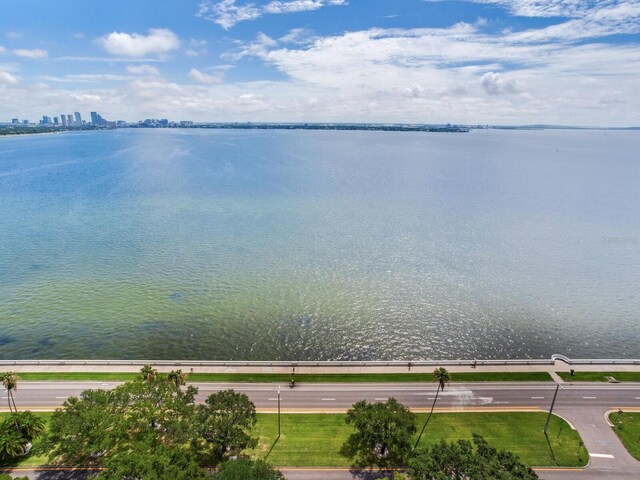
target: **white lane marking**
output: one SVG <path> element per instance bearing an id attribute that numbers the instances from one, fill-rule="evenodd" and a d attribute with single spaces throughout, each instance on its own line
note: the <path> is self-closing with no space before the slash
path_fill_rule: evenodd
<path id="1" fill-rule="evenodd" d="M 640 397 L 635 397 L 636 400 L 640 400 Z M 3 398 L 4 398 L 4 397 L 3 396 Z"/>
<path id="2" fill-rule="evenodd" d="M 598 397 L 588 396 L 584 396 L 581 398 L 586 399 L 595 399 Z"/>
<path id="3" fill-rule="evenodd" d="M 505 401 L 494 401 L 496 402 L 492 402 L 497 405 L 498 404 L 508 404 L 511 402 Z"/>
<path id="4" fill-rule="evenodd" d="M 69 398 L 70 397 L 66 397 L 67 396 L 63 397 L 54 397 L 57 399 L 65 399 L 65 400 Z"/>
<path id="5" fill-rule="evenodd" d="M 543 399 L 546 397 L 540 396 L 534 396 L 536 397 L 531 397 L 531 399 Z"/>
<path id="6" fill-rule="evenodd" d="M 320 400 L 325 401 L 335 401 L 335 398 L 323 398 Z"/>
<path id="7" fill-rule="evenodd" d="M 609 454 L 605 454 L 589 453 L 590 457 L 599 458 L 607 458 L 611 459 L 615 458 L 613 455 Z"/>
<path id="8" fill-rule="evenodd" d="M 383 397 L 385 398 L 374 398 L 374 401 L 387 401 L 388 399 L 388 397 Z"/>
<path id="9" fill-rule="evenodd" d="M 111 384 L 107 383 L 102 383 L 101 386 L 108 386 Z"/>
<path id="10" fill-rule="evenodd" d="M 279 399 L 275 398 L 268 398 L 268 401 L 276 401 Z"/>

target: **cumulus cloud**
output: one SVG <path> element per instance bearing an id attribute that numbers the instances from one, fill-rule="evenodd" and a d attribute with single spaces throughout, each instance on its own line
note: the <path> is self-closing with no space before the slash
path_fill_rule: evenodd
<path id="1" fill-rule="evenodd" d="M 143 65 L 131 65 L 127 66 L 127 72 L 133 75 L 139 75 L 156 76 L 160 74 L 159 70 L 154 66 L 142 64 Z"/>
<path id="2" fill-rule="evenodd" d="M 0 71 L 0 84 L 17 84 L 18 82 L 18 78 L 8 72 L 2 71 Z"/>
<path id="3" fill-rule="evenodd" d="M 494 95 L 507 93 L 510 94 L 516 93 L 519 89 L 517 80 L 512 78 L 506 79 L 502 74 L 491 71 L 484 74 L 481 79 L 481 87 L 488 93 Z"/>
<path id="4" fill-rule="evenodd" d="M 12 52 L 16 55 L 20 57 L 32 58 L 35 59 L 44 58 L 48 57 L 48 53 L 46 50 L 38 49 L 16 49 Z"/>
<path id="5" fill-rule="evenodd" d="M 241 22 L 254 20 L 266 14 L 280 14 L 300 12 L 316 10 L 328 6 L 338 6 L 347 5 L 347 0 L 273 0 L 263 6 L 258 6 L 253 3 L 247 3 L 243 5 L 237 5 L 235 0 L 222 0 L 215 3 L 209 0 L 201 3 L 197 15 L 218 25 L 227 30 Z"/>
<path id="6" fill-rule="evenodd" d="M 196 82 L 204 84 L 218 84 L 223 81 L 221 75 L 211 75 L 194 68 L 192 68 L 189 73 L 189 78 Z"/>
<path id="7" fill-rule="evenodd" d="M 113 55 L 121 55 L 131 57 L 141 57 L 146 55 L 159 54 L 165 54 L 180 47 L 180 40 L 170 29 L 157 28 L 148 30 L 148 35 L 144 35 L 136 33 L 113 32 L 97 40 L 105 48 L 107 52 Z"/>

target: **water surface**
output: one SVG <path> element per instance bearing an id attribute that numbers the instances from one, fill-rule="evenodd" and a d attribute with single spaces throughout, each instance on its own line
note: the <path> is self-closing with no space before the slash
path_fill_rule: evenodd
<path id="1" fill-rule="evenodd" d="M 558 352 L 575 357 L 640 357 L 640 132 L 601 131 L 475 131 L 465 134 L 317 131 L 116 130 L 0 139 L 0 358 L 307 359 L 373 359 L 545 357 Z"/>

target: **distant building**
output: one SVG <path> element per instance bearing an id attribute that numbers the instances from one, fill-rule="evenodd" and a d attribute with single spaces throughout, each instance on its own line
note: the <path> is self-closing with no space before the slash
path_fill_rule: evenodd
<path id="1" fill-rule="evenodd" d="M 17 118 L 13 118 L 15 119 L 12 119 L 11 123 L 15 125 L 20 123 L 19 119 Z"/>
<path id="2" fill-rule="evenodd" d="M 74 126 L 74 120 L 73 115 L 69 114 L 67 116 L 67 126 Z"/>
<path id="3" fill-rule="evenodd" d="M 99 115 L 96 113 L 98 112 L 92 112 L 90 113 L 91 119 L 91 123 L 94 125 L 99 125 L 99 119 L 98 121 Z"/>
<path id="4" fill-rule="evenodd" d="M 29 120 L 23 120 L 22 123 L 23 125 L 28 126 L 29 124 Z"/>
<path id="5" fill-rule="evenodd" d="M 51 117 L 45 115 L 45 116 L 42 117 L 42 124 L 45 125 L 50 125 L 52 123 L 51 118 Z"/>
<path id="6" fill-rule="evenodd" d="M 180 126 L 183 127 L 189 127 L 194 125 L 193 121 L 180 121 Z"/>
<path id="7" fill-rule="evenodd" d="M 60 121 L 59 123 L 59 117 L 55 116 L 54 117 L 53 119 L 54 125 L 59 125 Z"/>
<path id="8" fill-rule="evenodd" d="M 78 126 L 82 126 L 83 122 L 82 124 L 81 114 L 79 112 L 75 112 L 75 125 Z"/>
<path id="9" fill-rule="evenodd" d="M 66 127 L 67 125 L 67 119 L 66 115 L 62 114 L 61 117 L 61 122 L 62 126 Z"/>

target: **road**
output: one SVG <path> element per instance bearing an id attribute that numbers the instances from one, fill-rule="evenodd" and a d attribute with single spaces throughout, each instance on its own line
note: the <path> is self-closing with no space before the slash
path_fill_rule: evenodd
<path id="1" fill-rule="evenodd" d="M 606 421 L 605 412 L 621 407 L 640 409 L 640 383 L 618 384 L 564 383 L 559 391 L 554 411 L 571 423 L 579 431 L 591 456 L 589 468 L 575 471 L 540 470 L 538 475 L 547 480 L 580 480 L 605 479 L 640 480 L 640 464 L 628 454 Z M 358 400 L 382 401 L 391 396 L 418 412 L 430 408 L 436 393 L 436 385 L 412 383 L 377 384 L 365 383 L 310 383 L 297 385 L 292 390 L 285 384 L 281 389 L 282 412 L 321 412 L 344 411 Z M 483 382 L 453 384 L 438 395 L 437 408 L 469 411 L 498 409 L 502 410 L 537 409 L 547 410 L 557 386 L 552 382 Z M 30 382 L 22 381 L 16 393 L 16 401 L 23 409 L 51 409 L 61 405 L 68 396 L 77 396 L 83 389 L 114 388 L 118 382 Z M 202 401 L 211 393 L 230 388 L 247 394 L 259 410 L 265 412 L 275 411 L 277 404 L 277 386 L 272 384 L 193 383 L 199 390 L 198 400 Z M 293 469 L 285 471 L 288 480 L 343 480 L 355 478 L 348 470 L 304 470 Z M 30 472 L 31 478 L 45 479 L 82 478 L 82 471 L 74 478 L 69 472 Z"/>

